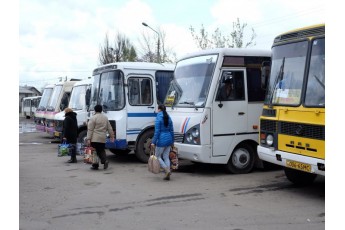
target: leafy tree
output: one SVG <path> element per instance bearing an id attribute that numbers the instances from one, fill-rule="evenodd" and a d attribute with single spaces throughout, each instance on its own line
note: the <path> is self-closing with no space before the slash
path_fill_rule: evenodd
<path id="1" fill-rule="evenodd" d="M 131 44 L 130 40 L 124 35 L 118 32 L 117 33 L 115 37 L 114 44 L 115 45 L 110 45 L 109 41 L 108 34 L 106 34 L 104 42 L 104 45 L 100 47 L 99 60 L 101 64 L 106 64 L 114 62 L 127 61 L 136 61 L 137 59 L 137 55 L 135 47 Z"/>
<path id="2" fill-rule="evenodd" d="M 223 47 L 232 48 L 246 48 L 250 46 L 255 45 L 254 39 L 256 38 L 256 34 L 253 28 L 251 28 L 251 34 L 248 42 L 244 42 L 244 33 L 248 23 L 241 23 L 239 17 L 233 24 L 233 30 L 230 35 L 224 36 L 218 27 L 212 34 L 209 39 L 209 34 L 204 27 L 202 23 L 201 27 L 200 32 L 201 33 L 197 34 L 194 28 L 190 25 L 190 31 L 193 38 L 196 42 L 199 48 L 203 49 L 216 48 L 225 48 Z"/>

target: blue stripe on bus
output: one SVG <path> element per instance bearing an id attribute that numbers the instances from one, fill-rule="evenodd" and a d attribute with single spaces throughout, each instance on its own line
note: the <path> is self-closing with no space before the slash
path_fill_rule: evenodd
<path id="1" fill-rule="evenodd" d="M 138 134 L 142 131 L 140 130 L 127 130 L 126 133 L 127 135 Z"/>
<path id="2" fill-rule="evenodd" d="M 158 115 L 155 113 L 128 113 L 128 117 L 155 117 Z"/>

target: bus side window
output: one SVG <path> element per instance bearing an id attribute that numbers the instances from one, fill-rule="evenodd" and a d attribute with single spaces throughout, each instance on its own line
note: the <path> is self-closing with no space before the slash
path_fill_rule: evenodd
<path id="1" fill-rule="evenodd" d="M 128 94 L 129 100 L 129 104 L 134 105 L 138 105 L 139 103 L 139 79 L 129 79 L 128 82 L 129 87 L 128 85 L 129 96 Z"/>
<path id="2" fill-rule="evenodd" d="M 223 101 L 232 101 L 243 100 L 245 99 L 244 94 L 244 79 L 243 72 L 241 71 L 225 71 L 227 72 L 223 72 L 220 86 L 218 90 L 216 100 Z"/>
<path id="3" fill-rule="evenodd" d="M 143 79 L 141 82 L 141 92 L 142 104 L 145 105 L 151 105 L 152 103 L 152 88 L 150 83 L 150 79 Z"/>

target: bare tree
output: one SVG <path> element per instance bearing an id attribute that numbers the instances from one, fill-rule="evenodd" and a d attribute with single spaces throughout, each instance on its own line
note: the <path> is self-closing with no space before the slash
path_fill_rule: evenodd
<path id="1" fill-rule="evenodd" d="M 141 60 L 147 62 L 161 62 L 159 63 L 168 62 L 172 62 L 176 61 L 176 55 L 172 50 L 172 49 L 167 47 L 166 44 L 166 34 L 164 30 L 158 29 L 157 34 L 155 33 L 154 37 L 150 36 L 146 31 L 142 33 L 140 39 L 139 37 L 139 42 L 142 51 Z"/>
<path id="2" fill-rule="evenodd" d="M 114 40 L 114 45 L 110 45 L 109 41 L 108 34 L 106 34 L 103 48 L 102 46 L 100 47 L 99 60 L 101 64 L 106 64 L 114 62 L 127 61 L 136 61 L 137 59 L 137 55 L 135 47 L 131 44 L 130 40 L 124 35 L 118 32 L 117 33 Z"/>
<path id="3" fill-rule="evenodd" d="M 224 36 L 219 28 L 216 29 L 209 39 L 208 33 L 205 29 L 202 23 L 200 33 L 201 34 L 197 34 L 192 26 L 189 27 L 190 31 L 193 38 L 196 42 L 199 48 L 203 49 L 216 48 L 222 48 L 226 47 L 231 48 L 246 48 L 250 46 L 255 45 L 254 39 L 256 38 L 256 34 L 253 28 L 251 28 L 251 34 L 248 42 L 244 42 L 245 35 L 244 37 L 245 30 L 248 24 L 246 23 L 241 24 L 240 20 L 241 19 L 237 18 L 236 22 L 233 22 L 233 30 L 230 35 Z"/>
<path id="4" fill-rule="evenodd" d="M 114 62 L 114 58 L 111 49 L 112 49 L 109 43 L 108 34 L 108 32 L 105 36 L 104 42 L 104 46 L 100 46 L 99 59 L 99 61 L 101 65 L 110 63 Z"/>

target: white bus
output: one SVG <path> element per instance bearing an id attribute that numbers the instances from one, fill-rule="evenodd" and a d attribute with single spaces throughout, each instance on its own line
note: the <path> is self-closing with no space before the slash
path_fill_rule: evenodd
<path id="1" fill-rule="evenodd" d="M 30 119 L 32 117 L 34 117 L 35 112 L 38 107 L 40 102 L 41 96 L 32 96 L 30 97 L 24 97 L 22 101 L 22 116 L 28 118 L 26 119 Z"/>
<path id="2" fill-rule="evenodd" d="M 104 65 L 97 68 L 93 71 L 93 81 L 91 93 L 90 114 L 91 115 L 95 105 L 100 103 L 103 107 L 103 111 L 107 116 L 112 126 L 116 133 L 115 143 L 110 143 L 108 140 L 105 147 L 114 153 L 125 152 L 133 149 L 137 157 L 142 162 L 147 162 L 149 157 L 149 148 L 154 132 L 154 123 L 156 116 L 156 109 L 159 103 L 163 103 L 170 82 L 172 78 L 175 65 L 171 64 L 146 63 L 142 62 L 119 62 Z"/>
<path id="3" fill-rule="evenodd" d="M 46 86 L 45 86 L 40 102 L 37 109 L 36 109 L 34 117 L 34 121 L 36 126 L 36 130 L 41 132 L 45 132 L 45 120 L 44 115 L 45 117 L 46 108 L 48 104 L 53 91 L 55 86 L 55 84 L 51 84 Z"/>
<path id="4" fill-rule="evenodd" d="M 87 125 L 88 111 L 90 103 L 91 88 L 92 84 L 92 79 L 87 79 L 75 83 L 72 90 L 68 106 L 70 108 L 77 114 L 78 130 L 78 143 L 83 143 L 86 136 L 87 130 Z M 54 121 L 55 125 L 54 124 L 55 128 L 54 137 L 60 139 L 62 138 L 63 122 L 65 118 L 65 112 L 61 111 L 55 115 Z"/>
<path id="5" fill-rule="evenodd" d="M 265 91 L 261 87 L 261 68 L 263 63 L 269 63 L 271 50 L 264 50 L 225 48 L 205 50 L 186 55 L 177 62 L 173 80 L 168 91 L 165 103 L 167 110 L 173 121 L 175 136 L 175 145 L 179 150 L 179 158 L 201 163 L 224 164 L 227 171 L 237 174 L 250 172 L 254 166 L 263 167 L 257 156 L 256 148 L 258 144 L 259 120 L 265 95 Z"/>
<path id="6" fill-rule="evenodd" d="M 69 100 L 73 85 L 78 81 L 80 81 L 81 80 L 71 79 L 70 81 L 62 82 L 57 83 L 55 86 L 48 104 L 47 103 L 46 112 L 44 116 L 45 120 L 45 126 L 46 124 L 45 131 L 52 137 L 54 137 L 55 127 L 54 121 L 55 117 L 56 114 L 62 111 L 68 106 Z"/>

